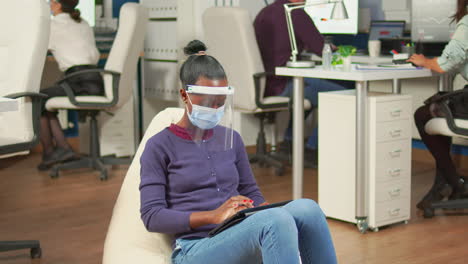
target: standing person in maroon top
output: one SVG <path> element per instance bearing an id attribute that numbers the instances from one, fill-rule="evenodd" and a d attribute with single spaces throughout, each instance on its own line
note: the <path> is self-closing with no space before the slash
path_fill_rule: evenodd
<path id="1" fill-rule="evenodd" d="M 284 7 L 286 3 L 305 2 L 300 0 L 276 0 L 275 2 L 267 6 L 261 10 L 255 19 L 254 24 L 257 42 L 260 50 L 264 66 L 266 72 L 275 73 L 275 67 L 285 66 L 291 55 L 291 49 Z M 309 15 L 302 9 L 297 9 L 292 11 L 292 22 L 294 26 L 294 32 L 299 54 L 305 50 L 309 51 L 321 56 L 324 43 L 324 39 L 320 32 L 318 31 Z M 342 90 L 346 88 L 331 81 L 318 79 L 304 78 L 304 97 L 309 100 L 312 105 L 318 106 L 318 92 Z M 290 77 L 280 76 L 271 76 L 267 78 L 265 96 L 292 96 L 292 81 Z M 305 158 L 312 161 L 312 166 L 316 166 L 317 150 L 318 139 L 317 134 L 318 129 L 315 128 L 313 134 L 309 137 L 306 145 Z M 292 123 L 290 121 L 284 137 L 285 145 L 289 147 L 292 139 Z"/>

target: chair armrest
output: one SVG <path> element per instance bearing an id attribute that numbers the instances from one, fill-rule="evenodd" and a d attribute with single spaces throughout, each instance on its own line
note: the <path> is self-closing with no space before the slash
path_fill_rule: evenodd
<path id="1" fill-rule="evenodd" d="M 22 97 L 40 98 L 47 98 L 47 95 L 42 93 L 24 92 L 20 92 L 22 93 L 18 93 L 10 94 L 3 97 L 14 99 Z"/>
<path id="2" fill-rule="evenodd" d="M 460 89 L 462 90 L 458 90 L 450 92 L 445 93 L 438 96 L 433 96 L 428 99 L 424 102 L 425 104 L 436 103 L 441 103 L 451 98 L 464 93 L 468 93 L 468 89 Z"/>
<path id="3" fill-rule="evenodd" d="M 260 73 L 255 73 L 253 74 L 255 89 L 255 102 L 257 106 L 261 109 L 270 109 L 274 108 L 287 107 L 288 105 L 289 104 L 282 103 L 270 104 L 266 105 L 261 102 L 260 99 L 262 97 L 260 93 L 260 82 L 261 78 L 264 78 L 270 76 L 274 76 L 274 74 L 270 72 L 258 72 Z"/>
<path id="4" fill-rule="evenodd" d="M 105 108 L 114 106 L 118 101 L 119 97 L 118 92 L 118 88 L 121 74 L 117 72 L 103 69 L 86 69 L 67 75 L 63 78 L 57 82 L 64 90 L 71 103 L 76 106 L 81 107 L 100 107 Z M 74 93 L 72 89 L 69 84 L 65 81 L 73 77 L 75 77 L 87 73 L 98 73 L 111 74 L 113 78 L 112 79 L 112 89 L 113 97 L 111 103 L 102 103 L 92 102 L 94 103 L 86 102 L 78 102 Z"/>

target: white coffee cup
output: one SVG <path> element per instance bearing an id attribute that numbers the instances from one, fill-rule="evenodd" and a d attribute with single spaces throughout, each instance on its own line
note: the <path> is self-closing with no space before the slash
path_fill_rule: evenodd
<path id="1" fill-rule="evenodd" d="M 381 45 L 381 41 L 379 40 L 369 40 L 368 42 L 368 46 L 369 56 L 372 57 L 378 57 L 380 55 Z"/>

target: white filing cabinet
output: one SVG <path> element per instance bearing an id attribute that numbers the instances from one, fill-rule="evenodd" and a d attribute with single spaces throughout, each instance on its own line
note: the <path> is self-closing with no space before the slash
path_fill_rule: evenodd
<path id="1" fill-rule="evenodd" d="M 368 224 L 371 229 L 378 230 L 378 227 L 402 221 L 406 221 L 410 218 L 411 160 L 412 99 L 410 95 L 405 95 L 370 92 L 368 98 L 366 127 L 367 131 L 366 168 L 368 176 L 367 200 Z M 355 187 L 356 183 L 355 168 L 355 131 L 356 127 L 355 100 L 355 91 L 351 90 L 319 93 L 319 154 L 318 201 L 325 214 L 329 217 L 349 222 L 356 223 L 355 215 L 356 199 Z"/>

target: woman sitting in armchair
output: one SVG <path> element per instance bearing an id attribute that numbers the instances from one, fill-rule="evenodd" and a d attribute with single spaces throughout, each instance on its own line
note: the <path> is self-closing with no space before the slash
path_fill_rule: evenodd
<path id="1" fill-rule="evenodd" d="M 180 78 L 184 87 L 180 90 L 181 99 L 185 105 L 185 112 L 180 121 L 163 130 L 148 140 L 140 160 L 141 166 L 141 181 L 140 185 L 141 201 L 141 217 L 148 231 L 175 235 L 172 258 L 173 263 L 292 263 L 336 263 L 335 251 L 324 214 L 314 201 L 306 199 L 295 200 L 280 208 L 273 208 L 260 211 L 215 236 L 209 237 L 208 232 L 240 210 L 266 204 L 258 187 L 251 170 L 245 147 L 239 134 L 231 128 L 233 88 L 229 86 L 224 69 L 215 58 L 205 53 L 206 47 L 199 41 L 191 41 L 184 50 L 189 56 L 180 69 Z"/>

